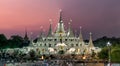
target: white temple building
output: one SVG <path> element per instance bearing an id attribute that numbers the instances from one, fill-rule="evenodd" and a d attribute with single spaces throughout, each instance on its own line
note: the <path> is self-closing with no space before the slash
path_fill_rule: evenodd
<path id="1" fill-rule="evenodd" d="M 96 51 L 96 53 L 100 51 L 100 48 L 95 47 L 92 40 L 92 33 L 90 33 L 90 36 L 89 43 L 85 43 L 83 40 L 81 26 L 80 28 L 80 32 L 79 37 L 76 37 L 74 34 L 72 28 L 71 30 L 71 26 L 70 22 L 71 24 L 72 20 L 70 20 L 68 30 L 65 30 L 64 27 L 64 23 L 62 19 L 62 14 L 61 16 L 62 11 L 60 11 L 60 16 L 59 21 L 56 28 L 55 32 L 53 32 L 52 27 L 52 23 L 50 23 L 49 32 L 48 30 L 48 35 L 46 36 L 45 37 L 41 31 L 41 33 L 39 37 L 37 42 L 35 43 L 31 41 L 30 45 L 28 47 L 24 47 L 24 48 L 26 51 L 30 51 L 32 49 L 40 54 L 91 54 L 93 50 L 95 53 Z"/>
<path id="2" fill-rule="evenodd" d="M 53 32 L 52 27 L 52 23 L 50 23 L 49 32 L 48 30 L 48 35 L 46 36 L 44 36 L 42 32 L 41 32 L 39 37 L 36 43 L 35 43 L 32 41 L 31 41 L 29 46 L 21 48 L 20 50 L 25 53 L 27 53 L 31 50 L 33 50 L 38 54 L 42 54 L 40 55 L 45 54 L 82 54 L 80 55 L 85 54 L 92 54 L 93 50 L 96 53 L 101 51 L 101 49 L 97 47 L 94 46 L 92 39 L 92 33 L 90 33 L 90 36 L 89 43 L 85 43 L 83 39 L 81 27 L 80 28 L 79 37 L 76 37 L 74 34 L 72 29 L 71 28 L 71 24 L 72 20 L 70 20 L 68 30 L 65 30 L 64 28 L 64 24 L 61 13 L 63 12 L 61 10 L 60 12 L 60 16 L 59 21 L 56 28 L 55 32 Z"/>

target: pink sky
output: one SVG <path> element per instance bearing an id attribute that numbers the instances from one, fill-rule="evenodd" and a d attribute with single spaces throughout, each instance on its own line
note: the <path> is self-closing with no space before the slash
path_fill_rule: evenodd
<path id="1" fill-rule="evenodd" d="M 35 37 L 37 35 L 40 30 L 40 26 L 43 26 L 46 31 L 48 30 L 49 24 L 49 19 L 52 19 L 53 21 L 53 29 L 54 29 L 56 24 L 57 24 L 59 17 L 59 10 L 60 8 L 63 10 L 65 25 L 67 24 L 69 19 L 72 19 L 73 21 L 72 25 L 74 30 L 79 30 L 79 26 L 83 26 L 83 32 L 85 36 L 86 37 L 90 36 L 88 35 L 86 36 L 89 32 L 93 32 L 94 33 L 94 37 L 97 38 L 103 36 L 115 36 L 119 37 L 120 35 L 120 29 L 119 31 L 120 25 L 120 5 L 120 1 L 106 0 L 101 0 L 97 1 L 91 0 L 70 0 L 0 0 L 0 33 L 4 33 L 8 37 L 15 34 L 24 35 L 24 31 L 26 27 L 28 31 L 29 32 L 33 31 L 35 33 Z"/>
<path id="2" fill-rule="evenodd" d="M 56 22 L 59 16 L 59 11 L 58 13 L 59 7 L 58 9 L 57 2 L 55 5 L 54 1 L 45 0 L 47 1 L 41 0 L 0 0 L 0 30 L 4 31 L 3 32 L 3 33 L 8 31 L 21 31 L 23 32 L 26 27 L 27 29 L 33 31 L 31 30 L 36 30 L 40 29 L 40 26 L 42 26 L 46 29 L 48 29 L 48 26 L 45 26 L 49 24 L 49 19 L 53 19 L 54 22 Z"/>

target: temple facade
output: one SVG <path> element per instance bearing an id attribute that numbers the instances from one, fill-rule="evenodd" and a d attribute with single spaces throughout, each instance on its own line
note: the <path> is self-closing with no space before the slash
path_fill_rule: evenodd
<path id="1" fill-rule="evenodd" d="M 29 43 L 29 47 L 28 45 L 27 47 L 27 45 L 22 48 L 6 49 L 4 50 L 8 53 L 12 53 L 16 51 L 20 51 L 20 53 L 26 54 L 30 54 L 28 53 L 32 50 L 33 51 L 35 51 L 36 55 L 45 55 L 60 54 L 71 54 L 86 55 L 90 55 L 94 52 L 95 53 L 97 53 L 101 51 L 101 48 L 95 47 L 92 40 L 92 35 L 91 31 L 89 35 L 90 35 L 89 41 L 88 43 L 84 42 L 84 40 L 82 34 L 82 27 L 80 27 L 80 30 L 78 38 L 77 35 L 76 37 L 71 27 L 71 24 L 72 20 L 70 20 L 70 22 L 68 24 L 68 28 L 66 31 L 64 28 L 64 24 L 61 13 L 63 12 L 61 10 L 60 12 L 60 16 L 59 20 L 57 24 L 56 30 L 54 32 L 52 29 L 52 23 L 50 23 L 48 34 L 46 36 L 42 33 L 44 32 L 41 32 L 38 38 L 37 42 L 33 42 L 33 40 L 30 40 L 30 44 L 28 40 L 27 31 L 25 31 L 24 44 L 28 44 Z"/>
<path id="2" fill-rule="evenodd" d="M 40 54 L 92 54 L 93 51 L 97 53 L 98 52 L 100 51 L 100 48 L 95 47 L 92 40 L 92 33 L 90 33 L 90 38 L 88 43 L 85 43 L 82 36 L 82 31 L 80 26 L 80 28 L 79 37 L 76 37 L 71 27 L 71 24 L 72 20 L 70 20 L 69 25 L 67 30 L 64 29 L 64 23 L 62 17 L 62 11 L 60 11 L 60 15 L 59 22 L 58 21 L 56 29 L 53 33 L 52 27 L 52 23 L 50 23 L 49 30 L 47 36 L 44 36 L 42 31 L 36 43 L 34 43 L 31 39 L 30 45 L 28 47 L 24 47 L 24 52 L 28 52 L 28 51 L 33 50 L 37 53 Z"/>

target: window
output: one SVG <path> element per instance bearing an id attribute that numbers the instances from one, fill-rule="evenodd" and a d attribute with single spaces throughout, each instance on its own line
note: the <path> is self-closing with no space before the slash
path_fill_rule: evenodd
<path id="1" fill-rule="evenodd" d="M 78 46 L 78 44 L 75 45 Z"/>
<path id="2" fill-rule="evenodd" d="M 45 45 L 43 46 L 46 46 L 46 42 Z"/>
<path id="3" fill-rule="evenodd" d="M 82 46 L 82 44 L 79 45 Z"/>
<path id="4" fill-rule="evenodd" d="M 73 39 L 68 39 L 71 41 L 73 41 Z"/>
<path id="5" fill-rule="evenodd" d="M 55 44 L 54 44 L 55 46 L 57 45 Z"/>
<path id="6" fill-rule="evenodd" d="M 54 41 L 57 41 L 57 39 L 54 39 Z"/>
<path id="7" fill-rule="evenodd" d="M 48 41 L 52 41 L 52 39 L 48 39 Z"/>
<path id="8" fill-rule="evenodd" d="M 46 41 L 46 39 L 43 40 Z"/>
<path id="9" fill-rule="evenodd" d="M 51 44 L 49 44 L 49 47 L 51 47 Z"/>
<path id="10" fill-rule="evenodd" d="M 39 45 L 42 46 L 42 44 Z"/>
<path id="11" fill-rule="evenodd" d="M 64 40 L 67 41 L 67 39 Z"/>

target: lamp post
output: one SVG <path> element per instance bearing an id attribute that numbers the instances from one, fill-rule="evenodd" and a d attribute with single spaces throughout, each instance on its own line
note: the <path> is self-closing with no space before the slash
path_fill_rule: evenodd
<path id="1" fill-rule="evenodd" d="M 111 43 L 109 41 L 107 44 L 108 50 L 109 60 L 108 58 L 109 66 L 111 66 L 111 55 L 110 57 L 111 52 L 111 48 L 109 47 L 111 47 Z"/>

